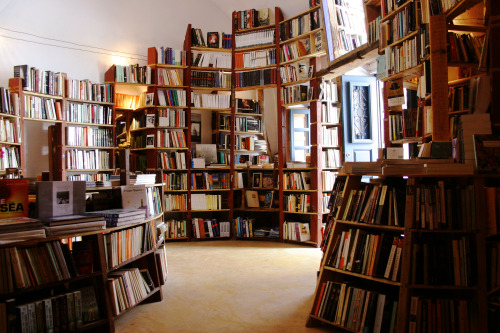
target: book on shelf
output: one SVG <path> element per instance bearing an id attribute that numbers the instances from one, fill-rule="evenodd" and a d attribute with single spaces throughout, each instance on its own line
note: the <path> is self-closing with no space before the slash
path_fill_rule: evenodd
<path id="1" fill-rule="evenodd" d="M 127 209 L 133 209 L 135 210 L 140 209 L 144 210 L 144 214 L 146 218 L 150 216 L 149 211 L 147 205 L 148 201 L 147 200 L 146 189 L 145 185 L 126 185 L 121 187 L 122 208 Z"/>
<path id="2" fill-rule="evenodd" d="M 214 48 L 219 48 L 220 46 L 220 39 L 219 32 L 207 32 L 207 47 Z"/>
<path id="3" fill-rule="evenodd" d="M 246 190 L 245 192 L 245 196 L 246 206 L 250 208 L 256 208 L 260 207 L 260 205 L 258 195 L 258 191 L 254 190 Z"/>
<path id="4" fill-rule="evenodd" d="M 87 213 L 88 215 L 101 216 L 106 220 L 106 227 L 114 227 L 129 224 L 139 223 L 145 219 L 145 209 L 136 209 L 118 208 L 116 209 L 110 209 L 88 212 Z"/>
<path id="5" fill-rule="evenodd" d="M 19 217 L 28 217 L 28 179 L 4 179 L 0 181 L 0 219 Z"/>
<path id="6" fill-rule="evenodd" d="M 217 163 L 217 149 L 216 144 L 196 144 L 196 157 L 201 158 L 205 158 L 206 163 L 208 164 Z"/>

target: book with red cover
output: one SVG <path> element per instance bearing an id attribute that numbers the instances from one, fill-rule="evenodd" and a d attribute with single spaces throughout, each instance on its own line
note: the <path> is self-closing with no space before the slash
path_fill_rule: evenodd
<path id="1" fill-rule="evenodd" d="M 0 180 L 0 218 L 24 217 L 28 217 L 28 179 L 7 179 L 3 180 Z"/>

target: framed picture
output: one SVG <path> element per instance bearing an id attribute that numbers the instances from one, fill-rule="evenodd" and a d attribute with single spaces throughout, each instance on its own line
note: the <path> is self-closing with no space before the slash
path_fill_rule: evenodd
<path id="1" fill-rule="evenodd" d="M 313 87 L 309 87 L 308 91 L 307 100 L 313 100 L 314 98 L 314 89 Z"/>
<path id="2" fill-rule="evenodd" d="M 145 105 L 149 106 L 150 105 L 154 105 L 154 93 L 147 93 L 146 96 Z"/>
<path id="3" fill-rule="evenodd" d="M 256 188 L 260 188 L 262 183 L 262 173 L 253 173 L 252 178 L 252 187 Z"/>
<path id="4" fill-rule="evenodd" d="M 494 135 L 490 135 L 474 134 L 473 137 L 474 146 L 475 162 L 476 171 L 479 173 L 492 173 L 496 174 L 500 173 L 500 137 Z"/>
<path id="5" fill-rule="evenodd" d="M 273 188 L 274 183 L 273 178 L 273 174 L 271 173 L 263 173 L 262 178 L 261 187 L 264 188 Z"/>

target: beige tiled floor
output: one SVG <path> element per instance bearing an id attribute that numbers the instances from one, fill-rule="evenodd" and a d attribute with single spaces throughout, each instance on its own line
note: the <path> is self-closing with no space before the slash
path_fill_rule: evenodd
<path id="1" fill-rule="evenodd" d="M 328 330 L 323 329 L 305 328 L 305 322 L 312 305 L 312 301 L 321 254 L 319 249 L 309 247 L 270 242 L 248 241 L 205 241 L 207 242 L 167 243 L 167 252 L 169 272 L 167 284 L 163 288 L 163 301 L 139 306 L 116 321 L 116 332 L 305 332 L 323 332 Z"/>

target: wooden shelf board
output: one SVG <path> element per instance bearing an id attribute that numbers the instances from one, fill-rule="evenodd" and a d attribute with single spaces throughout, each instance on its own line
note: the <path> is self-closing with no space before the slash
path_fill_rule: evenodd
<path id="1" fill-rule="evenodd" d="M 417 77 L 421 76 L 423 67 L 422 64 L 420 64 L 416 66 L 405 70 L 395 74 L 389 76 L 385 78 L 380 79 L 380 81 L 386 82 L 391 80 L 395 80 L 401 78 L 411 79 Z"/>
<path id="2" fill-rule="evenodd" d="M 215 91 L 226 91 L 230 92 L 231 90 L 231 88 L 221 88 L 209 87 L 205 87 L 191 86 L 191 90 L 198 90 Z"/>
<path id="3" fill-rule="evenodd" d="M 62 121 L 60 120 L 43 119 L 36 118 L 24 117 L 23 117 L 23 120 L 30 121 L 44 122 L 57 123 L 62 123 Z"/>
<path id="4" fill-rule="evenodd" d="M 62 100 L 63 98 L 63 96 L 56 95 L 52 95 L 40 93 L 28 91 L 27 90 L 23 90 L 23 94 L 26 95 L 41 97 L 49 99 Z"/>
<path id="5" fill-rule="evenodd" d="M 186 210 L 173 210 L 171 211 L 165 211 L 163 212 L 167 214 L 174 213 L 182 213 L 184 214 L 189 212 Z"/>
<path id="6" fill-rule="evenodd" d="M 181 65 L 177 65 L 163 64 L 157 63 L 159 64 L 152 64 L 148 66 L 154 66 L 158 68 L 173 69 L 186 69 L 189 67 L 187 66 Z"/>
<path id="7" fill-rule="evenodd" d="M 315 193 L 318 191 L 314 190 L 301 190 L 287 189 L 283 189 L 283 192 L 288 192 L 288 193 L 292 192 L 297 193 L 295 192 L 306 193 Z"/>
<path id="8" fill-rule="evenodd" d="M 79 99 L 67 98 L 65 99 L 69 102 L 73 102 L 89 104 L 93 104 L 106 105 L 111 106 L 115 104 L 111 102 L 104 102 L 88 100 Z"/>
<path id="9" fill-rule="evenodd" d="M 190 239 L 187 237 L 175 237 L 173 238 L 165 238 L 165 241 L 186 241 Z"/>
<path id="10" fill-rule="evenodd" d="M 378 42 L 370 44 L 365 44 L 346 54 L 342 56 L 337 58 L 329 64 L 327 68 L 321 70 L 316 73 L 317 77 L 334 74 L 335 77 L 345 74 L 347 72 L 363 65 L 370 62 L 375 61 L 378 56 Z"/>
<path id="11" fill-rule="evenodd" d="M 249 47 L 235 48 L 235 51 L 236 53 L 241 52 L 253 51 L 257 50 L 266 49 L 273 49 L 277 46 L 274 43 L 272 44 L 266 44 L 253 46 Z"/>
<path id="12" fill-rule="evenodd" d="M 157 107 L 155 108 L 162 109 L 172 108 L 175 109 L 186 109 L 189 107 L 187 106 L 181 106 L 165 105 L 158 105 L 154 107 Z"/>
<path id="13" fill-rule="evenodd" d="M 460 25 L 448 24 L 448 30 L 450 31 L 469 32 L 481 32 L 486 33 L 487 29 L 486 26 L 482 25 Z"/>
<path id="14" fill-rule="evenodd" d="M 255 70 L 267 69 L 272 68 L 276 68 L 276 64 L 272 64 L 270 65 L 254 67 L 236 68 L 234 70 L 239 72 L 243 72 Z"/>
<path id="15" fill-rule="evenodd" d="M 184 130 L 189 128 L 187 127 L 183 127 L 167 126 L 157 126 L 152 128 L 157 129 L 180 129 Z"/>
<path id="16" fill-rule="evenodd" d="M 303 83 L 307 83 L 311 81 L 317 79 L 314 77 L 310 78 L 304 79 L 303 80 L 293 81 L 285 83 L 282 83 L 281 86 L 288 86 L 295 85 Z"/>
<path id="17" fill-rule="evenodd" d="M 246 113 L 234 112 L 235 116 L 239 116 L 252 117 L 263 117 L 263 114 L 250 113 Z"/>
<path id="18" fill-rule="evenodd" d="M 0 144 L 5 145 L 15 146 L 19 146 L 22 144 L 20 143 L 10 142 L 4 141 L 0 141 Z"/>
<path id="19" fill-rule="evenodd" d="M 405 37 L 401 38 L 386 46 L 391 48 L 397 45 L 403 44 L 405 41 L 410 39 L 414 37 L 419 34 L 419 31 L 417 30 L 406 35 Z M 380 51 L 384 54 L 383 49 L 385 49 L 385 47 Z"/>
<path id="20" fill-rule="evenodd" d="M 470 110 L 468 109 L 464 110 L 454 111 L 449 111 L 449 115 L 452 116 L 461 115 L 470 113 Z"/>
<path id="21" fill-rule="evenodd" d="M 2 112 L 0 112 L 0 117 L 3 118 L 19 118 L 17 119 L 22 118 L 18 115 L 10 114 Z"/>
<path id="22" fill-rule="evenodd" d="M 325 50 L 320 52 L 318 52 L 306 55 L 301 57 L 286 61 L 281 62 L 280 65 L 284 65 L 292 63 L 310 59 L 311 58 L 320 57 L 326 54 Z"/>
<path id="23" fill-rule="evenodd" d="M 381 23 L 385 22 L 393 18 L 399 13 L 409 6 L 412 1 L 406 1 L 405 3 L 392 11 L 392 12 L 385 16 L 381 18 Z"/>
<path id="24" fill-rule="evenodd" d="M 235 30 L 235 34 L 245 33 L 255 31 L 270 29 L 274 28 L 276 26 L 273 24 L 269 25 L 267 25 L 254 27 L 242 29 L 239 29 Z"/>
<path id="25" fill-rule="evenodd" d="M 387 230 L 392 231 L 399 232 L 403 233 L 405 229 L 404 227 L 392 226 L 384 225 L 380 224 L 368 223 L 359 222 L 347 221 L 338 219 L 336 222 L 345 225 L 349 225 L 361 228 L 375 229 L 380 230 Z"/>
<path id="26" fill-rule="evenodd" d="M 125 82 L 110 82 L 112 83 L 119 86 L 129 86 L 146 87 L 155 86 L 155 84 L 136 83 Z M 108 83 L 110 83 L 109 82 L 105 82 Z"/>
<path id="27" fill-rule="evenodd" d="M 367 280 L 377 282 L 382 284 L 395 286 L 400 288 L 401 284 L 402 283 L 394 281 L 388 279 L 369 276 L 344 270 L 335 268 L 328 266 L 324 266 L 324 269 L 327 270 L 334 272 L 343 274 L 353 276 Z"/>
<path id="28" fill-rule="evenodd" d="M 188 86 L 180 85 L 157 85 L 156 88 L 163 88 L 176 89 L 180 90 L 178 89 L 184 89 L 188 88 Z"/>
<path id="29" fill-rule="evenodd" d="M 302 241 L 304 242 L 292 240 L 286 239 L 284 239 L 284 242 L 287 243 L 302 245 L 309 246 L 317 247 L 318 246 L 317 242 L 309 241 Z"/>
<path id="30" fill-rule="evenodd" d="M 310 100 L 295 102 L 286 104 L 282 104 L 282 107 L 289 108 L 287 107 L 295 106 L 315 102 L 319 101 L 316 99 L 312 99 L 314 100 Z"/>
<path id="31" fill-rule="evenodd" d="M 238 87 L 233 90 L 237 91 L 243 91 L 259 89 L 275 88 L 276 86 L 276 84 L 270 84 L 266 85 L 260 85 L 252 86 L 242 87 Z"/>
<path id="32" fill-rule="evenodd" d="M 231 70 L 231 68 L 224 68 L 206 67 L 191 67 L 191 70 L 194 71 L 215 71 L 230 72 Z"/>
<path id="33" fill-rule="evenodd" d="M 279 22 L 279 24 L 281 24 L 285 22 L 290 21 L 296 18 L 298 18 L 314 11 L 317 9 L 321 8 L 321 6 L 317 5 L 319 6 L 316 6 L 312 7 L 305 11 L 301 12 L 301 13 L 294 16 L 286 19 Z"/>
<path id="34" fill-rule="evenodd" d="M 449 62 L 447 63 L 448 67 L 465 67 L 470 68 L 475 67 L 479 67 L 479 64 L 477 63 L 465 63 L 453 62 Z"/>
<path id="35" fill-rule="evenodd" d="M 111 267 L 107 269 L 108 273 L 115 271 L 120 268 L 126 266 L 126 265 L 135 261 L 146 256 L 154 253 L 155 249 L 151 249 L 137 256 L 135 256 L 122 262 L 115 266 Z M 145 222 L 141 222 L 141 224 L 143 223 Z"/>
<path id="36" fill-rule="evenodd" d="M 219 48 L 215 48 L 196 46 L 191 46 L 191 50 L 198 51 L 216 52 L 220 52 L 231 53 L 232 51 L 232 49 Z"/>
<path id="37" fill-rule="evenodd" d="M 183 190 L 178 190 L 164 189 L 164 192 L 167 193 L 167 192 L 170 193 L 185 193 L 189 191 L 187 189 Z"/>
<path id="38" fill-rule="evenodd" d="M 160 150 L 187 150 L 190 148 L 186 147 L 155 147 L 155 149 Z"/>
<path id="39" fill-rule="evenodd" d="M 286 214 L 294 214 L 309 215 L 315 215 L 319 213 L 313 212 L 298 212 L 286 211 L 282 211 Z"/>
<path id="40" fill-rule="evenodd" d="M 445 13 L 447 22 L 450 22 L 455 18 L 466 11 L 468 9 L 481 2 L 483 1 L 481 0 L 461 0 L 458 4 L 451 8 Z"/>
<path id="41" fill-rule="evenodd" d="M 112 124 L 105 124 L 93 123 L 77 122 L 67 121 L 66 124 L 71 125 L 89 126 L 100 127 L 114 127 L 114 125 Z"/>

